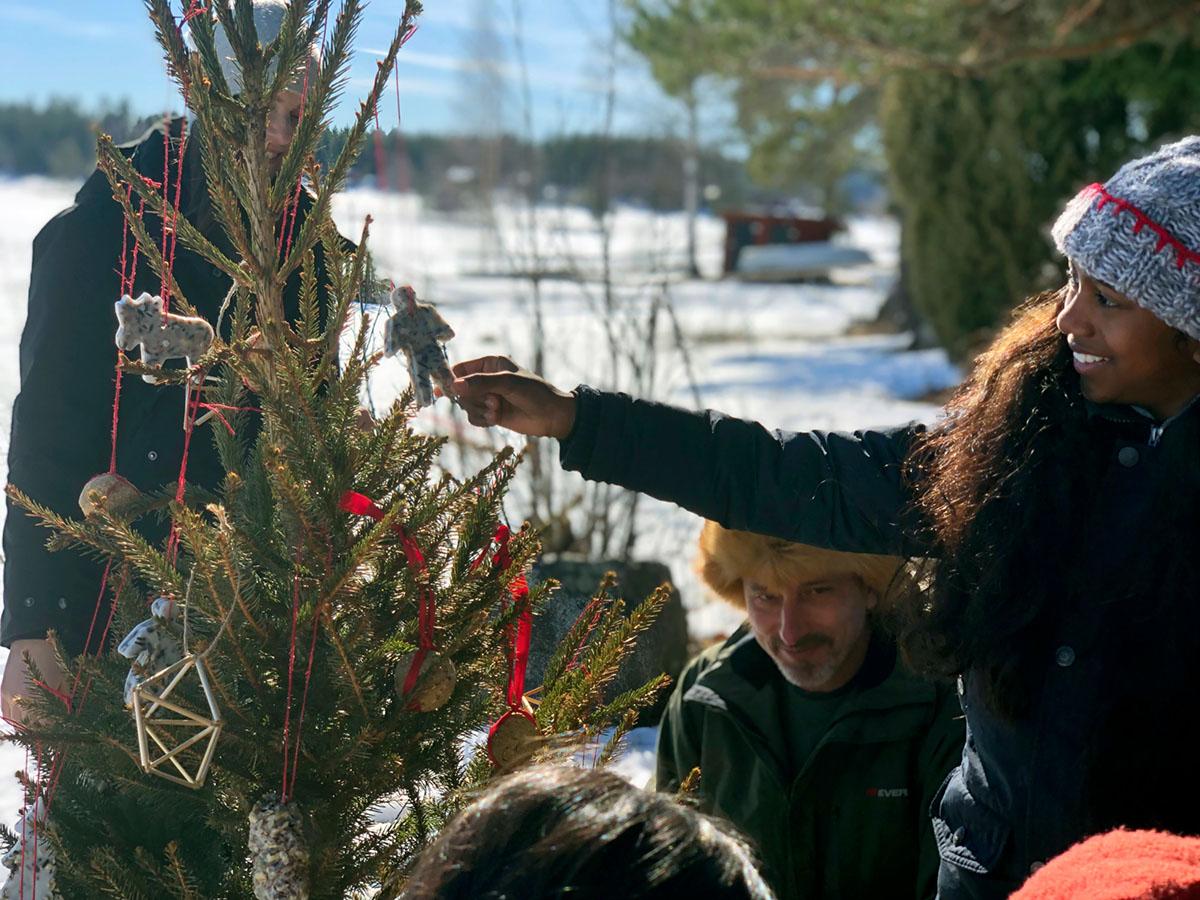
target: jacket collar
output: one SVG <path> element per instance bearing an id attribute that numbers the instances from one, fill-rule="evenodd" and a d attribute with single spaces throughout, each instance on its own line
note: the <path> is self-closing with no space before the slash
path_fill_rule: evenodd
<path id="1" fill-rule="evenodd" d="M 760 731 L 772 731 L 779 726 L 772 723 L 778 714 L 773 698 L 774 692 L 786 684 L 776 665 L 757 642 L 747 623 L 742 625 L 722 646 L 711 664 L 684 695 L 685 702 L 698 702 L 726 711 L 741 721 L 754 724 Z M 846 696 L 835 722 L 861 713 L 891 710 L 898 707 L 933 703 L 937 694 L 933 685 L 913 675 L 897 663 L 895 646 L 875 631 L 864 665 L 846 691 Z"/>
<path id="2" fill-rule="evenodd" d="M 1197 394 L 1176 414 L 1160 422 L 1147 410 L 1139 406 L 1118 404 L 1100 404 L 1084 399 L 1088 419 L 1099 419 L 1138 431 L 1148 428 L 1148 438 L 1146 442 L 1152 445 L 1157 444 L 1167 429 L 1194 412 L 1200 411 L 1200 394 Z"/>

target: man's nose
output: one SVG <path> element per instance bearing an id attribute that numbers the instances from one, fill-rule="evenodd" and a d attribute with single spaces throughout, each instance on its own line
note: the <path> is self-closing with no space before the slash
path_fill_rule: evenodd
<path id="1" fill-rule="evenodd" d="M 810 631 L 804 612 L 804 606 L 800 599 L 795 597 L 785 597 L 782 604 L 779 628 L 779 638 L 787 646 L 793 646 Z"/>

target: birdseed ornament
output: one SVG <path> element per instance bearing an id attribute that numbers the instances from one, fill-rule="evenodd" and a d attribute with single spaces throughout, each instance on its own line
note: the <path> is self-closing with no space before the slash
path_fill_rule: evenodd
<path id="1" fill-rule="evenodd" d="M 178 662 L 183 656 L 181 645 L 170 630 L 169 625 L 175 618 L 175 602 L 173 598 L 158 597 L 151 606 L 151 618 L 144 620 L 135 626 L 118 645 L 117 653 L 133 661 L 125 682 L 124 701 L 127 708 L 133 707 L 133 690 L 148 677 Z"/>
<path id="2" fill-rule="evenodd" d="M 12 829 L 18 840 L 0 859 L 0 864 L 9 869 L 10 873 L 0 890 L 0 900 L 60 900 L 55 884 L 55 858 L 52 844 L 44 830 L 46 811 L 42 798 L 38 797 L 34 804 L 26 808 L 22 816 L 14 825 Z"/>
<path id="3" fill-rule="evenodd" d="M 421 651 L 415 651 L 401 658 L 395 668 L 396 691 L 407 701 L 408 708 L 418 712 L 427 712 L 440 708 L 450 699 L 457 681 L 456 668 L 451 660 L 434 651 L 425 651 L 417 672 L 412 679 L 412 685 L 408 683 L 416 658 Z"/>
<path id="4" fill-rule="evenodd" d="M 114 472 L 106 472 L 92 477 L 84 486 L 77 501 L 84 516 L 89 517 L 102 505 L 111 516 L 120 517 L 141 498 L 141 494 L 131 482 Z"/>
<path id="5" fill-rule="evenodd" d="M 258 900 L 306 900 L 310 896 L 308 883 L 309 853 L 303 834 L 303 819 L 295 803 L 283 803 L 273 795 L 260 800 L 250 811 L 249 822 L 248 846 L 251 856 L 254 897 Z"/>
<path id="6" fill-rule="evenodd" d="M 511 708 L 491 726 L 486 746 L 489 759 L 500 769 L 506 771 L 519 767 L 530 759 L 541 743 L 541 735 L 533 711 L 527 700 L 523 700 L 521 708 Z"/>
<path id="7" fill-rule="evenodd" d="M 115 310 L 119 325 L 115 337 L 116 347 L 127 351 L 141 345 L 141 363 L 148 366 L 161 366 L 167 359 L 184 358 L 189 368 L 211 347 L 214 339 L 214 329 L 204 318 L 164 313 L 162 297 L 143 292 L 136 300 L 127 294 L 115 303 Z M 144 373 L 143 380 L 151 385 L 158 382 L 157 376 Z"/>
<path id="8" fill-rule="evenodd" d="M 395 311 L 386 321 L 384 331 L 384 355 L 393 356 L 403 350 L 417 405 L 422 408 L 432 405 L 434 401 L 432 383 L 436 382 L 449 396 L 449 386 L 453 380 L 442 344 L 454 338 L 455 334 L 433 305 L 416 301 L 413 287 L 405 285 L 393 289 L 389 296 Z"/>

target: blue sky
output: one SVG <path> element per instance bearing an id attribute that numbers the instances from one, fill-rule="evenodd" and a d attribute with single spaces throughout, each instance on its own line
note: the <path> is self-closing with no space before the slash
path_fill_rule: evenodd
<path id="1" fill-rule="evenodd" d="M 498 126 L 517 133 L 523 131 L 526 105 L 521 99 L 518 43 L 523 44 L 534 132 L 540 135 L 599 130 L 603 125 L 606 51 L 609 33 L 607 1 L 587 0 L 426 0 L 418 32 L 400 53 L 399 115 L 393 81 L 380 110 L 380 125 L 390 130 L 402 114 L 405 132 L 463 132 Z M 182 105 L 169 80 L 142 0 L 0 0 L 0 101 L 31 100 L 41 103 L 52 97 L 75 98 L 91 109 L 106 101 L 128 98 L 135 111 L 147 114 Z M 623 47 L 617 71 L 616 130 L 659 135 L 678 126 L 678 108 L 656 88 L 644 64 Z M 365 11 L 348 87 L 335 120 L 341 125 L 349 121 L 375 70 L 376 51 L 386 46 L 403 6 L 402 0 L 371 0 Z"/>

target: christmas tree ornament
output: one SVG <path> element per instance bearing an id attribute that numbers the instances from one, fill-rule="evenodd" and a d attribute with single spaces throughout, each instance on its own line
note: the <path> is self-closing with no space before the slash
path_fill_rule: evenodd
<path id="1" fill-rule="evenodd" d="M 251 855 L 254 897 L 258 900 L 306 900 L 310 896 L 308 883 L 309 853 L 303 834 L 303 819 L 295 803 L 284 803 L 273 795 L 260 800 L 252 809 L 249 815 L 248 847 Z"/>
<path id="2" fill-rule="evenodd" d="M 191 788 L 201 788 L 211 764 L 220 733 L 224 725 L 211 684 L 211 677 L 203 655 L 186 654 L 178 662 L 144 679 L 133 688 L 132 697 L 139 750 L 139 765 L 143 771 Z M 188 706 L 186 700 L 175 696 L 177 688 L 193 681 L 197 683 L 207 708 L 198 712 Z"/>
<path id="3" fill-rule="evenodd" d="M 125 707 L 133 707 L 133 692 L 146 678 L 178 662 L 183 656 L 181 645 L 171 632 L 169 627 L 175 616 L 175 602 L 173 598 L 158 597 L 151 606 L 151 618 L 138 623 L 117 646 L 117 653 L 133 661 L 125 682 L 124 695 Z"/>
<path id="4" fill-rule="evenodd" d="M 541 744 L 541 735 L 533 712 L 527 700 L 518 708 L 511 708 L 490 727 L 486 748 L 490 761 L 501 770 L 507 771 L 517 768 L 529 760 Z"/>
<path id="5" fill-rule="evenodd" d="M 450 699 L 457 681 L 456 669 L 452 661 L 434 651 L 423 651 L 419 650 L 402 657 L 395 667 L 396 692 L 406 700 L 409 709 L 419 712 L 427 712 L 440 708 Z"/>
<path id="6" fill-rule="evenodd" d="M 457 674 L 452 660 L 435 652 L 436 598 L 433 589 L 427 585 L 422 585 L 419 590 L 418 629 L 418 650 L 407 655 L 398 662 L 394 674 L 397 693 L 408 701 L 408 709 L 419 712 L 427 712 L 440 708 L 450 699 L 457 681 Z M 418 544 L 399 522 L 392 525 L 404 549 L 407 565 L 423 578 L 428 576 L 427 564 Z M 384 517 L 383 511 L 367 496 L 349 490 L 340 498 L 339 508 L 357 515 L 366 515 L 378 521 Z"/>
<path id="7" fill-rule="evenodd" d="M 506 652 L 509 669 L 506 697 L 508 709 L 490 728 L 486 748 L 490 761 L 502 770 L 513 769 L 527 761 L 540 745 L 540 732 L 531 706 L 525 695 L 524 688 L 530 649 L 532 620 L 528 582 L 523 574 L 518 574 L 508 583 L 507 592 L 517 612 L 515 625 L 508 625 L 507 641 L 509 645 Z M 500 524 L 494 537 L 497 547 L 492 560 L 494 569 L 502 574 L 511 567 L 512 563 L 509 547 L 511 532 L 507 525 Z M 508 606 L 504 602 L 502 612 Z"/>
<path id="8" fill-rule="evenodd" d="M 123 517 L 128 509 L 141 499 L 141 494 L 131 482 L 114 472 L 106 472 L 94 476 L 86 483 L 81 491 L 78 502 L 82 513 L 87 518 L 101 507 L 114 517 Z"/>
<path id="9" fill-rule="evenodd" d="M 0 859 L 0 864 L 9 869 L 10 873 L 0 890 L 0 900 L 60 900 L 55 884 L 55 858 L 52 844 L 45 832 L 46 811 L 42 798 L 38 797 L 34 803 L 26 808 L 22 816 L 11 828 L 18 840 Z"/>
<path id="10" fill-rule="evenodd" d="M 390 357 L 403 350 L 417 405 L 422 408 L 432 405 L 434 401 L 432 383 L 436 382 L 449 396 L 449 386 L 453 381 L 442 344 L 456 335 L 434 306 L 417 301 L 412 286 L 403 285 L 392 290 L 390 298 L 395 311 L 386 321 L 384 332 L 384 353 Z"/>
<path id="11" fill-rule="evenodd" d="M 211 347 L 215 336 L 212 326 L 203 318 L 164 313 L 162 297 L 143 293 L 136 299 L 125 293 L 114 305 L 119 325 L 115 337 L 116 347 L 127 351 L 141 346 L 141 362 L 147 366 L 161 366 L 167 359 L 184 358 L 189 368 Z M 145 374 L 142 380 L 154 385 L 158 380 L 155 375 Z"/>

